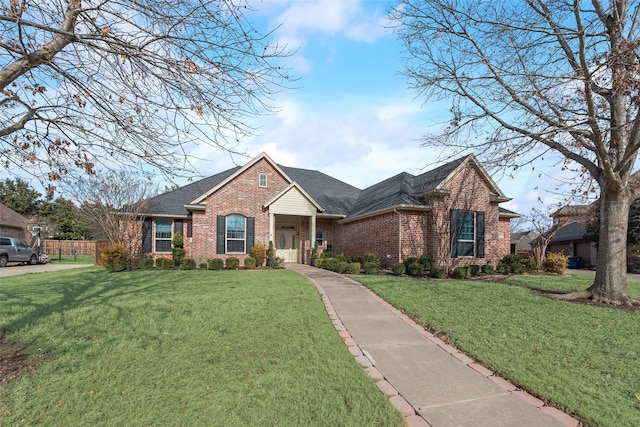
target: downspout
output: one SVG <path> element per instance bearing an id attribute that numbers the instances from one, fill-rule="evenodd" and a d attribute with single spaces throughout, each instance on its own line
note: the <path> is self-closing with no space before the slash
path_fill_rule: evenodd
<path id="1" fill-rule="evenodd" d="M 398 216 L 398 263 L 402 262 L 402 230 L 401 215 L 397 208 L 392 209 Z"/>

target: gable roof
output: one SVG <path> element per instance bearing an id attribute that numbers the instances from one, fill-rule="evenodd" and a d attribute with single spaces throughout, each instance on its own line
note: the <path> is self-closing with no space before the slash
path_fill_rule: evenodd
<path id="1" fill-rule="evenodd" d="M 586 226 L 582 223 L 578 221 L 574 221 L 562 227 L 558 230 L 554 236 L 550 241 L 552 243 L 581 240 L 588 240 L 584 237 L 587 233 Z"/>
<path id="2" fill-rule="evenodd" d="M 10 228 L 21 229 L 27 230 L 28 219 L 22 215 L 19 214 L 8 207 L 0 203 L 0 225 Z"/>
<path id="3" fill-rule="evenodd" d="M 409 207 L 417 209 L 429 209 L 420 198 L 426 193 L 435 192 L 444 189 L 447 182 L 459 168 L 469 165 L 474 168 L 485 182 L 497 202 L 510 200 L 501 191 L 472 154 L 468 155 L 416 176 L 406 172 L 401 173 L 362 190 L 318 171 L 277 165 L 264 152 L 246 165 L 241 167 L 236 167 L 173 190 L 147 200 L 148 206 L 147 213 L 154 216 L 188 217 L 189 213 L 188 209 L 197 209 L 206 197 L 231 181 L 245 170 L 262 159 L 268 160 L 289 183 L 288 189 L 295 183 L 299 189 L 303 191 L 313 204 L 320 207 L 323 215 L 339 217 L 349 220 L 400 207 Z M 519 215 L 501 208 L 500 215 Z"/>

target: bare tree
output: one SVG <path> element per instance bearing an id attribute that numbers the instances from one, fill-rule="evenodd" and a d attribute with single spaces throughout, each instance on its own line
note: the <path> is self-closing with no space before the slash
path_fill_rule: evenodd
<path id="1" fill-rule="evenodd" d="M 289 54 L 269 41 L 271 34 L 258 33 L 248 15 L 252 11 L 244 0 L 138 0 L 134 1 L 72 0 L 23 0 L 4 3 L 0 12 L 0 160 L 4 167 L 20 169 L 53 181 L 75 171 L 93 172 L 98 162 L 110 168 L 115 163 L 141 166 L 150 165 L 169 175 L 191 170 L 188 154 L 204 143 L 232 151 L 239 137 L 253 133 L 247 118 L 271 110 L 270 95 L 287 83 L 287 71 L 281 67 L 280 60 Z"/>
<path id="2" fill-rule="evenodd" d="M 544 211 L 533 207 L 528 214 L 524 218 L 527 224 L 531 226 L 533 231 L 538 235 L 531 243 L 532 251 L 536 265 L 537 270 L 543 270 L 543 264 L 548 246 L 558 230 L 565 224 L 559 222 L 555 222 L 551 216 L 549 211 Z"/>
<path id="3" fill-rule="evenodd" d="M 626 285 L 626 246 L 627 216 L 631 203 L 640 193 L 634 168 L 640 146 L 640 119 L 637 111 L 640 100 L 639 55 L 640 12 L 637 4 L 622 0 L 581 2 L 577 0 L 500 2 L 489 0 L 462 2 L 451 0 L 401 0 L 393 13 L 399 37 L 404 43 L 407 53 L 406 72 L 413 87 L 429 100 L 452 100 L 451 121 L 442 133 L 427 137 L 425 143 L 481 153 L 484 161 L 510 168 L 517 168 L 538 157 L 555 155 L 564 165 L 592 178 L 599 188 L 601 223 L 597 270 L 592 287 L 579 294 L 602 302 L 620 305 L 631 304 Z"/>
<path id="4" fill-rule="evenodd" d="M 84 177 L 69 184 L 65 184 L 62 190 L 80 206 L 80 215 L 87 224 L 91 224 L 98 228 L 106 239 L 113 243 L 121 243 L 128 247 L 130 254 L 140 253 L 142 248 L 142 237 L 140 223 L 141 214 L 145 213 L 147 205 L 144 201 L 158 193 L 158 186 L 130 171 L 111 171 L 105 175 Z"/>

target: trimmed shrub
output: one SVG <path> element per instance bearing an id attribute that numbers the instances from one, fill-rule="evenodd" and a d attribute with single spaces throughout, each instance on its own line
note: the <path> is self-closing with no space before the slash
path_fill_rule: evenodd
<path id="1" fill-rule="evenodd" d="M 434 264 L 434 259 L 432 255 L 428 254 L 423 254 L 425 255 L 420 256 L 419 261 L 425 271 L 430 270 L 430 269 Z"/>
<path id="2" fill-rule="evenodd" d="M 511 266 L 518 265 L 515 269 L 517 271 L 521 271 L 520 273 L 516 273 L 512 270 L 515 274 L 522 274 L 525 272 L 530 273 L 535 271 L 535 262 L 532 258 L 525 256 L 521 254 L 509 254 L 504 256 L 500 263 L 507 264 L 505 265 Z"/>
<path id="3" fill-rule="evenodd" d="M 283 269 L 284 267 L 284 265 L 285 259 L 281 257 L 275 257 L 274 259 L 274 263 L 273 268 L 278 269 Z"/>
<path id="4" fill-rule="evenodd" d="M 181 263 L 180 265 L 180 269 L 185 270 L 194 270 L 196 267 L 196 261 L 192 258 L 184 258 Z"/>
<path id="5" fill-rule="evenodd" d="M 106 247 L 102 250 L 100 255 L 103 264 L 106 269 L 110 271 L 115 272 L 124 271 L 127 266 L 129 256 L 129 252 L 125 245 L 118 243 Z"/>
<path id="6" fill-rule="evenodd" d="M 467 267 L 457 267 L 456 269 L 455 267 L 451 274 L 452 278 L 457 279 L 465 279 L 467 276 L 468 270 L 467 272 Z"/>
<path id="7" fill-rule="evenodd" d="M 142 259 L 141 267 L 146 270 L 151 269 L 154 267 L 154 259 L 149 257 Z"/>
<path id="8" fill-rule="evenodd" d="M 395 263 L 392 267 L 392 273 L 397 276 L 399 276 L 405 273 L 405 264 L 403 263 Z"/>
<path id="9" fill-rule="evenodd" d="M 374 263 L 377 265 L 377 269 L 379 269 L 381 262 L 379 256 L 373 253 L 367 252 L 364 256 L 364 263 Z"/>
<path id="10" fill-rule="evenodd" d="M 244 260 L 244 265 L 245 269 L 254 269 L 256 266 L 256 259 L 252 257 L 249 257 Z"/>
<path id="11" fill-rule="evenodd" d="M 419 264 L 419 259 L 416 257 L 409 257 L 404 260 L 405 271 L 409 274 L 410 265 L 415 264 Z"/>
<path id="12" fill-rule="evenodd" d="M 346 274 L 358 274 L 360 270 L 361 264 L 358 262 L 352 262 L 347 264 L 345 271 Z"/>
<path id="13" fill-rule="evenodd" d="M 480 274 L 481 270 L 481 267 L 478 265 L 471 265 L 470 268 L 470 273 L 472 276 L 476 276 Z"/>
<path id="14" fill-rule="evenodd" d="M 174 267 L 174 259 L 170 258 L 163 257 L 161 258 L 156 259 L 156 265 L 158 268 L 166 270 Z"/>
<path id="15" fill-rule="evenodd" d="M 408 268 L 405 264 L 406 272 L 407 274 L 413 276 L 422 276 L 424 272 L 423 266 L 417 260 L 409 265 Z"/>
<path id="16" fill-rule="evenodd" d="M 336 272 L 339 273 L 345 273 L 345 272 L 347 268 L 348 262 L 344 261 L 339 261 L 338 259 Z"/>
<path id="17" fill-rule="evenodd" d="M 251 257 L 255 260 L 256 264 L 256 266 L 261 266 L 265 263 L 267 249 L 266 249 L 265 245 L 261 244 L 255 244 L 250 250 Z"/>
<path id="18" fill-rule="evenodd" d="M 494 272 L 494 267 L 490 264 L 484 264 L 486 265 L 482 265 L 481 268 L 482 273 L 489 274 L 493 274 Z"/>
<path id="19" fill-rule="evenodd" d="M 222 270 L 224 267 L 224 263 L 223 259 L 215 258 L 208 261 L 208 269 L 211 270 Z"/>
<path id="20" fill-rule="evenodd" d="M 563 274 L 567 268 L 568 262 L 569 257 L 561 253 L 549 253 L 543 262 L 543 269 L 548 272 L 559 274 Z"/>
<path id="21" fill-rule="evenodd" d="M 240 265 L 240 262 L 238 258 L 234 257 L 230 257 L 225 260 L 225 269 L 231 270 L 235 270 L 239 269 Z"/>
<path id="22" fill-rule="evenodd" d="M 445 277 L 445 268 L 441 266 L 438 266 L 434 265 L 429 269 L 429 273 L 430 277 L 436 278 L 440 279 Z"/>
<path id="23" fill-rule="evenodd" d="M 502 262 L 498 264 L 496 268 L 496 271 L 501 274 L 509 274 L 511 271 L 511 266 L 505 263 Z"/>
<path id="24" fill-rule="evenodd" d="M 364 272 L 366 274 L 376 274 L 379 269 L 379 263 L 370 261 L 371 262 L 365 262 L 363 266 Z"/>
<path id="25" fill-rule="evenodd" d="M 526 269 L 524 265 L 520 263 L 516 263 L 512 265 L 511 266 L 511 273 L 520 275 L 525 273 Z"/>
<path id="26" fill-rule="evenodd" d="M 333 258 L 332 253 L 329 251 L 325 251 L 320 254 L 320 258 L 323 259 L 329 258 Z"/>
<path id="27" fill-rule="evenodd" d="M 325 259 L 323 258 L 319 258 L 315 260 L 314 266 L 318 268 L 323 268 L 323 266 Z"/>
<path id="28" fill-rule="evenodd" d="M 179 267 L 182 261 L 186 257 L 186 252 L 183 247 L 184 243 L 183 238 L 181 234 L 176 232 L 173 237 L 172 242 L 173 247 L 171 251 L 175 267 Z"/>
<path id="29" fill-rule="evenodd" d="M 323 268 L 327 270 L 336 272 L 338 268 L 338 263 L 337 259 L 333 258 L 324 258 L 322 262 L 322 264 Z"/>
<path id="30" fill-rule="evenodd" d="M 205 262 L 203 262 L 199 264 L 199 269 L 206 269 L 208 268 L 208 264 Z"/>
<path id="31" fill-rule="evenodd" d="M 348 262 L 350 261 L 349 257 L 348 257 L 343 253 L 341 253 L 335 257 L 338 262 Z"/>

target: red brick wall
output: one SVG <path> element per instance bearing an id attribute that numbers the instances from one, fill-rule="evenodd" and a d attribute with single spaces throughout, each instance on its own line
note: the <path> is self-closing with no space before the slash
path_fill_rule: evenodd
<path id="1" fill-rule="evenodd" d="M 350 256 L 363 256 L 367 251 L 378 255 L 384 265 L 387 259 L 387 255 L 392 255 L 391 262 L 397 262 L 398 256 L 399 223 L 398 214 L 394 212 L 388 213 L 343 224 L 338 224 L 336 238 L 334 246 L 334 253 L 343 253 Z"/>

